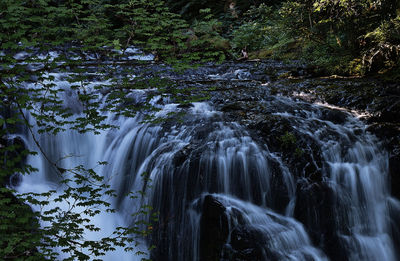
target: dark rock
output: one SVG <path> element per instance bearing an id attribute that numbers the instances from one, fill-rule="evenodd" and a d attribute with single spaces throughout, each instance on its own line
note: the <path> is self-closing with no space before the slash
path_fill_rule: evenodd
<path id="1" fill-rule="evenodd" d="M 396 154 L 398 155 L 391 155 L 389 158 L 389 170 L 391 181 L 391 187 L 392 195 L 400 199 L 400 154 Z"/>
<path id="2" fill-rule="evenodd" d="M 191 103 L 183 103 L 181 104 L 180 104 L 176 107 L 181 108 L 190 108 L 195 106 Z"/>
<path id="3" fill-rule="evenodd" d="M 398 124 L 386 123 L 374 123 L 367 128 L 369 132 L 373 133 L 379 137 L 384 143 L 386 148 L 389 152 L 389 172 L 391 188 L 392 195 L 399 199 L 400 199 L 400 129 Z"/>
<path id="4" fill-rule="evenodd" d="M 232 103 L 224 105 L 221 109 L 221 111 L 225 112 L 238 110 L 242 110 L 243 108 L 237 103 Z"/>
<path id="5" fill-rule="evenodd" d="M 369 73 L 375 73 L 384 68 L 385 68 L 385 63 L 388 61 L 395 61 L 398 59 L 400 52 L 400 45 L 394 45 L 386 43 L 380 43 L 380 44 L 370 50 L 365 54 L 363 58 L 363 62 L 364 66 L 366 66 L 368 74 Z"/>
<path id="6" fill-rule="evenodd" d="M 314 244 L 314 245 L 321 246 L 325 253 L 333 260 L 346 260 L 345 251 L 342 246 L 338 234 L 339 228 L 337 228 L 335 219 L 336 215 L 333 210 L 335 203 L 333 192 L 331 188 L 326 183 L 315 183 L 310 185 L 306 182 L 299 182 L 297 187 L 296 194 L 297 197 L 294 216 L 299 221 L 304 224 Z"/>
<path id="7" fill-rule="evenodd" d="M 244 260 L 248 261 L 252 260 L 256 261 L 260 260 L 260 261 L 265 259 L 265 254 L 263 250 L 264 249 L 263 244 L 264 246 L 266 240 L 264 239 L 262 234 L 258 230 L 248 226 L 238 226 L 231 232 L 231 245 L 234 250 L 231 255 L 234 260 Z"/>
<path id="8" fill-rule="evenodd" d="M 269 88 L 275 90 L 276 94 L 281 94 L 295 97 L 307 101 L 320 101 L 350 109 L 368 113 L 368 115 L 362 118 L 370 125 L 367 130 L 384 142 L 384 149 L 388 150 L 390 156 L 389 163 L 392 192 L 395 197 L 400 198 L 399 171 L 398 166 L 400 151 L 400 128 L 399 124 L 400 118 L 400 85 L 397 83 L 385 83 L 378 80 L 370 78 L 360 79 L 354 79 L 312 78 L 314 79 L 290 80 L 282 79 L 270 84 Z M 333 110 L 327 110 L 323 112 L 322 118 L 341 125 L 345 120 L 346 114 Z M 359 129 L 354 131 L 354 135 L 361 135 L 363 131 Z M 306 98 L 295 94 L 297 93 L 307 93 Z M 265 129 L 261 126 L 256 126 L 260 129 Z M 377 60 L 372 63 L 379 62 Z"/>
<path id="9" fill-rule="evenodd" d="M 392 143 L 392 139 L 394 143 L 395 141 L 393 140 L 397 138 L 396 137 L 400 138 L 399 133 L 400 135 L 400 131 L 399 126 L 389 123 L 378 123 L 374 122 L 369 126 L 368 126 L 367 130 L 376 135 L 383 140 L 387 141 L 388 144 Z M 400 147 L 400 142 L 399 145 Z"/>
<path id="10" fill-rule="evenodd" d="M 179 166 L 183 164 L 183 163 L 188 157 L 189 156 L 192 149 L 192 147 L 191 145 L 187 145 L 179 151 L 174 155 L 174 164 L 175 166 Z"/>
<path id="11" fill-rule="evenodd" d="M 18 159 L 14 164 L 14 168 L 23 168 L 23 165 L 26 163 L 27 155 L 25 143 L 21 138 L 17 136 L 17 137 L 10 139 L 8 139 L 0 138 L 0 148 L 5 145 L 8 146 L 14 146 L 14 150 L 9 151 L 4 155 L 6 159 L 10 161 L 14 161 Z M 21 181 L 21 175 L 18 173 L 14 173 L 5 177 L 5 179 L 1 180 L 0 181 L 0 186 L 8 186 L 10 185 L 14 187 L 19 185 Z"/>
<path id="12" fill-rule="evenodd" d="M 203 208 L 200 224 L 200 260 L 209 261 L 214 261 L 220 260 L 221 254 L 222 249 L 226 242 L 228 238 L 229 228 L 228 220 L 225 211 L 225 207 L 211 195 L 208 195 L 204 197 Z"/>
<path id="13" fill-rule="evenodd" d="M 17 187 L 22 182 L 22 178 L 21 174 L 15 173 L 17 174 L 11 175 L 11 177 L 9 179 L 9 185 L 12 187 Z"/>
<path id="14" fill-rule="evenodd" d="M 313 181 L 318 181 L 322 179 L 321 168 L 322 168 L 321 151 L 320 145 L 314 140 L 299 133 L 292 127 L 293 125 L 287 118 L 274 115 L 264 115 L 262 120 L 252 124 L 249 127 L 257 130 L 258 135 L 268 147 L 270 151 L 279 152 L 285 162 L 295 177 L 306 177 Z M 280 186 L 276 183 L 279 179 L 272 181 L 278 187 L 282 188 L 282 183 Z M 278 205 L 282 207 L 283 197 Z M 277 177 L 282 177 L 281 173 L 276 173 Z M 277 191 L 283 192 L 285 190 L 279 189 Z M 279 167 L 276 168 L 278 171 Z"/>
<path id="15" fill-rule="evenodd" d="M 400 98 L 396 96 L 396 100 L 390 101 L 389 100 L 387 104 L 388 106 L 383 109 L 380 114 L 381 121 L 392 122 L 396 122 L 400 123 L 400 116 L 399 118 L 400 112 Z"/>
<path id="16" fill-rule="evenodd" d="M 330 121 L 337 124 L 343 124 L 346 120 L 347 116 L 344 112 L 336 110 L 323 110 L 322 112 L 324 121 L 325 120 Z"/>
<path id="17" fill-rule="evenodd" d="M 289 204 L 290 200 L 290 191 L 288 191 L 288 188 L 286 183 L 285 182 L 285 177 L 280 168 L 278 163 L 276 162 L 270 161 L 272 176 L 271 181 L 271 185 L 270 183 L 272 194 L 271 192 L 270 198 L 267 198 L 266 201 L 269 202 L 270 207 L 280 214 L 284 214 L 287 205 Z"/>
<path id="18" fill-rule="evenodd" d="M 397 202 L 391 199 L 388 201 L 389 209 L 389 215 L 391 223 L 393 242 L 395 246 L 400 246 L 400 222 L 399 224 L 400 216 L 400 205 L 398 201 Z M 398 258 L 400 255 L 400 248 L 396 248 Z"/>

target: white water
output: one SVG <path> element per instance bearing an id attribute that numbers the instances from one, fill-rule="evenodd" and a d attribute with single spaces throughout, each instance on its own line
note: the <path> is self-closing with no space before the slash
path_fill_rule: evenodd
<path id="1" fill-rule="evenodd" d="M 223 195 L 213 194 L 213 196 L 226 207 L 226 214 L 229 218 L 230 223 L 229 226 L 231 231 L 240 226 L 247 226 L 251 233 L 261 234 L 261 240 L 257 243 L 263 245 L 264 253 L 268 252 L 272 252 L 277 260 L 328 260 L 326 256 L 319 250 L 312 246 L 312 244 L 303 226 L 298 222 L 292 218 L 280 215 L 268 209 L 259 207 L 247 202 L 239 200 L 229 196 Z M 226 245 L 230 245 L 232 240 L 230 236 Z M 268 256 L 264 254 L 263 259 L 268 261 Z"/>
<path id="2" fill-rule="evenodd" d="M 104 160 L 103 153 L 109 145 L 106 141 L 111 134 L 103 132 L 99 135 L 83 134 L 79 134 L 73 131 L 67 131 L 55 136 L 34 134 L 39 138 L 40 145 L 50 159 L 55 162 L 61 167 L 67 169 L 72 169 L 80 165 L 83 165 L 88 168 L 92 168 L 97 172 L 106 175 L 102 171 L 102 167 L 97 163 L 101 160 Z M 35 192 L 40 193 L 52 190 L 59 190 L 60 192 L 49 198 L 50 204 L 44 208 L 39 210 L 43 212 L 57 207 L 64 211 L 70 210 L 70 204 L 65 201 L 57 203 L 53 200 L 60 195 L 63 187 L 58 184 L 59 176 L 54 168 L 40 152 L 38 156 L 28 156 L 27 164 L 39 169 L 39 172 L 23 177 L 23 182 L 18 188 L 18 193 Z M 103 210 L 100 214 L 93 217 L 81 215 L 84 217 L 91 219 L 92 224 L 101 228 L 100 232 L 85 231 L 85 240 L 99 240 L 104 237 L 111 237 L 117 226 L 127 226 L 128 224 L 120 213 L 116 214 L 108 213 Z M 121 248 L 117 247 L 116 252 L 110 252 L 105 256 L 99 257 L 103 260 L 141 260 L 143 256 L 137 256 L 130 252 L 126 252 Z M 29 149 L 34 151 L 38 149 L 34 141 L 28 134 L 26 140 Z M 146 252 L 147 247 L 143 244 L 135 248 L 135 251 L 139 251 Z M 72 210 L 77 213 L 82 212 L 86 209 L 82 207 L 76 207 Z M 68 255 L 60 252 L 60 258 L 68 258 Z M 113 201 L 109 196 L 102 199 L 104 200 Z M 116 178 L 107 177 L 107 181 L 114 180 Z M 42 223 L 43 227 L 48 223 Z"/>
<path id="3" fill-rule="evenodd" d="M 355 130 L 361 131 L 366 127 L 353 116 L 348 114 L 345 124 L 336 124 L 319 118 L 318 106 L 312 106 L 310 111 L 298 110 L 292 113 L 279 114 L 301 123 L 296 127 L 300 132 L 317 141 L 321 146 L 326 163 L 324 170 L 325 174 L 324 179 L 334 191 L 336 199 L 333 211 L 338 235 L 347 253 L 349 260 L 397 260 L 392 239 L 388 201 L 392 201 L 388 188 L 388 154 L 379 147 L 379 143 L 375 137 L 364 131 L 362 136 L 355 135 Z M 314 124 L 321 124 L 326 127 L 315 130 Z"/>

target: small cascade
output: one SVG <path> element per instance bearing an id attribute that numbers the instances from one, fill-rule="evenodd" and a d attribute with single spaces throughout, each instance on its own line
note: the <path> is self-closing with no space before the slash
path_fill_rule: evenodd
<path id="1" fill-rule="evenodd" d="M 223 247 L 223 251 L 221 255 L 221 259 L 226 260 L 235 260 L 241 257 L 246 259 L 246 253 L 241 253 L 239 250 L 250 246 L 253 251 L 250 256 L 259 260 L 328 260 L 324 254 L 313 246 L 303 226 L 298 222 L 292 218 L 280 215 L 269 209 L 257 206 L 245 201 L 239 200 L 233 197 L 219 194 L 210 194 L 204 196 L 199 199 L 194 201 L 192 208 L 198 210 L 197 216 L 193 213 L 191 219 L 197 224 L 193 227 L 209 226 L 213 226 L 212 214 L 215 214 L 215 208 L 220 209 L 220 231 L 225 231 L 226 242 Z M 210 255 L 209 245 L 203 239 L 200 243 L 195 241 L 194 249 L 203 248 L 202 254 L 198 254 L 195 256 L 201 256 L 203 260 L 207 260 Z M 213 235 L 206 235 L 206 232 L 202 234 L 203 237 L 219 235 L 217 231 L 210 231 Z"/>
<path id="2" fill-rule="evenodd" d="M 301 110 L 297 108 L 283 115 L 296 124 L 296 128 L 301 134 L 314 140 L 321 148 L 324 161 L 323 174 L 323 181 L 330 189 L 334 202 L 329 211 L 333 219 L 332 225 L 337 234 L 342 249 L 346 254 L 346 260 L 396 260 L 396 256 L 391 235 L 389 207 L 390 194 L 388 190 L 389 185 L 387 177 L 388 169 L 388 157 L 386 152 L 382 151 L 376 138 L 364 131 L 362 123 L 349 114 L 342 114 L 339 123 L 332 122 L 331 118 L 327 121 L 326 112 L 320 106 L 308 106 L 308 110 Z M 286 104 L 290 99 L 282 98 Z"/>
<path id="3" fill-rule="evenodd" d="M 388 201 L 389 196 L 387 180 L 381 177 L 386 173 L 388 168 L 387 155 L 378 150 L 374 144 L 374 139 L 369 139 L 364 144 L 358 141 L 343 155 L 337 146 L 325 151 L 327 160 L 329 176 L 329 181 L 335 194 L 337 195 L 337 203 L 334 207 L 335 219 L 340 239 L 349 255 L 349 260 L 396 260 L 393 243 L 390 237 L 391 231 L 390 225 L 388 221 L 389 215 Z"/>

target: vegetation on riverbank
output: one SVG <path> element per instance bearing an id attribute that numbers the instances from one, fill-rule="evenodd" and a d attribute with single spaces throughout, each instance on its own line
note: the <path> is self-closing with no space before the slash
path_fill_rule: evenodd
<path id="1" fill-rule="evenodd" d="M 171 62 L 183 59 L 193 61 L 236 59 L 256 59 L 301 60 L 312 66 L 317 74 L 363 75 L 372 74 L 385 74 L 387 78 L 397 80 L 400 74 L 400 3 L 395 0 L 315 0 L 311 1 L 275 0 L 262 0 L 244 1 L 240 0 L 200 1 L 169 0 L 165 1 L 115 0 L 65 1 L 7 1 L 1 3 L 2 16 L 1 23 L 5 30 L 1 42 L 1 50 L 7 50 L 26 47 L 25 43 L 32 45 L 39 45 L 44 42 L 59 45 L 70 43 L 78 44 L 82 50 L 95 49 L 104 46 L 111 46 L 122 51 L 131 45 L 141 46 L 144 50 L 155 54 L 157 59 Z M 10 41 L 18 40 L 21 46 L 10 45 Z"/>
<path id="2" fill-rule="evenodd" d="M 400 41 L 400 5 L 398 1 L 392 0 L 379 1 L 375 0 L 366 0 L 358 1 L 348 0 L 344 1 L 328 0 L 300 1 L 222 1 L 216 2 L 202 1 L 203 5 L 196 1 L 178 1 L 166 1 L 173 10 L 182 14 L 188 21 L 192 21 L 192 26 L 195 30 L 200 21 L 204 21 L 202 13 L 195 11 L 205 8 L 215 16 L 209 23 L 208 34 L 216 34 L 227 42 L 224 50 L 231 58 L 241 58 L 246 51 L 249 58 L 268 58 L 284 60 L 302 60 L 315 67 L 316 73 L 327 74 L 356 75 L 377 74 L 385 74 L 390 78 L 398 78 L 399 73 Z M 221 39 L 214 42 L 216 48 L 220 46 Z"/>

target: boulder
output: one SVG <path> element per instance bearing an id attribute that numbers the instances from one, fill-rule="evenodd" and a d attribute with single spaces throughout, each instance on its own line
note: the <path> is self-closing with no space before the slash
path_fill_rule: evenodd
<path id="1" fill-rule="evenodd" d="M 221 251 L 228 239 L 229 227 L 228 219 L 225 213 L 226 208 L 216 199 L 210 195 L 206 195 L 203 202 L 203 207 L 200 225 L 200 260 L 209 261 L 214 261 L 220 260 L 221 255 Z"/>

